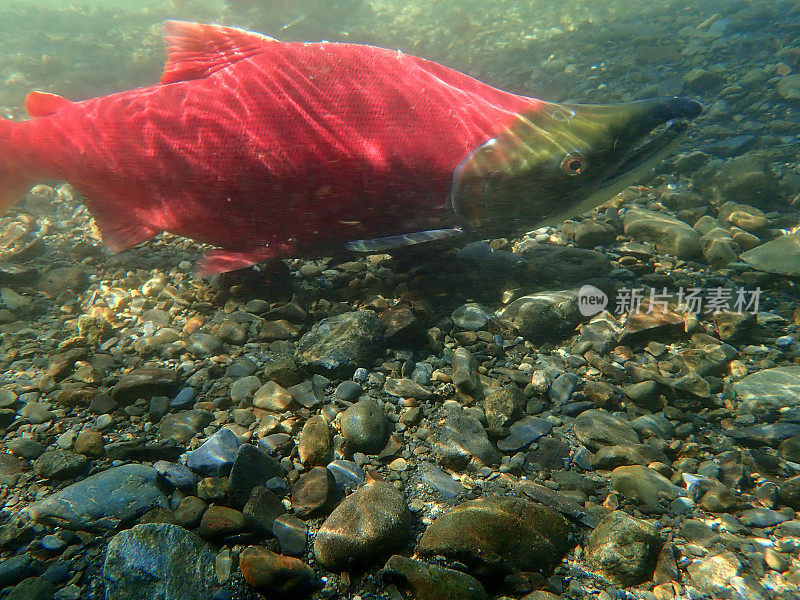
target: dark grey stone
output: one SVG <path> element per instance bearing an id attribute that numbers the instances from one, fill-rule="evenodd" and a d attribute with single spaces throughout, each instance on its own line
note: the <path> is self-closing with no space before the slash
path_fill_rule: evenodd
<path id="1" fill-rule="evenodd" d="M 452 476 L 436 466 L 429 463 L 424 463 L 421 465 L 422 477 L 422 481 L 430 486 L 440 493 L 446 501 L 451 501 L 467 490 L 460 481 L 453 479 Z"/>
<path id="2" fill-rule="evenodd" d="M 157 484 L 158 474 L 156 470 L 145 465 L 129 464 L 100 472 L 32 504 L 26 509 L 36 521 L 75 530 L 98 531 L 114 529 L 154 508 L 168 508 L 167 498 Z"/>
<path id="3" fill-rule="evenodd" d="M 218 581 L 214 574 L 215 554 L 198 536 L 177 525 L 156 523 L 135 526 L 116 535 L 108 544 L 103 570 L 103 578 L 106 589 L 106 600 L 160 600 L 166 598 L 170 600 L 211 600 Z"/>
<path id="4" fill-rule="evenodd" d="M 498 449 L 503 452 L 515 452 L 521 450 L 533 442 L 548 434 L 554 426 L 547 420 L 531 416 L 527 416 L 511 425 L 509 429 L 509 435 L 505 438 L 501 439 L 497 444 Z"/>
<path id="5" fill-rule="evenodd" d="M 248 500 L 252 490 L 256 487 L 265 485 L 268 480 L 283 474 L 283 470 L 277 461 L 251 444 L 243 444 L 239 449 L 230 472 L 229 481 L 229 487 L 231 498 L 236 506 L 244 506 Z"/>
<path id="6" fill-rule="evenodd" d="M 346 488 L 355 489 L 364 483 L 366 476 L 364 470 L 355 462 L 348 460 L 337 459 L 329 463 L 326 467 L 333 475 L 336 483 L 337 491 L 343 495 Z"/>
<path id="7" fill-rule="evenodd" d="M 227 474 L 231 469 L 238 454 L 241 443 L 235 433 L 227 428 L 223 427 L 206 440 L 200 447 L 186 454 L 186 465 L 191 469 L 204 475 L 213 476 L 219 476 Z"/>
<path id="8" fill-rule="evenodd" d="M 357 367 L 370 364 L 380 352 L 383 338 L 383 323 L 373 311 L 353 311 L 322 320 L 309 332 L 303 335 L 296 346 L 295 361 L 306 368 L 345 377 L 351 375 Z"/>
<path id="9" fill-rule="evenodd" d="M 306 548 L 308 535 L 308 527 L 306 523 L 300 519 L 290 514 L 283 514 L 275 518 L 272 528 L 273 535 L 278 539 L 282 552 L 291 555 L 296 556 L 304 553 Z"/>

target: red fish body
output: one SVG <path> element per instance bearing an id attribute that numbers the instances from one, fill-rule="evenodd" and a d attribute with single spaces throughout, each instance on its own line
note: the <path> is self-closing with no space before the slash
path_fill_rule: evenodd
<path id="1" fill-rule="evenodd" d="M 166 231 L 220 247 L 202 261 L 200 274 L 228 271 L 286 255 L 316 255 L 336 249 L 378 250 L 450 236 L 462 225 L 479 234 L 566 215 L 562 209 L 585 211 L 603 201 L 601 192 L 623 183 L 620 171 L 635 175 L 680 141 L 671 126 L 648 145 L 640 142 L 662 124 L 700 115 L 700 104 L 685 98 L 652 99 L 614 105 L 559 105 L 505 92 L 427 60 L 371 46 L 330 43 L 282 43 L 262 35 L 226 27 L 172 21 L 167 23 L 168 61 L 160 84 L 78 102 L 35 91 L 25 101 L 31 120 L 16 123 L 0 119 L 0 210 L 12 205 L 30 185 L 43 178 L 65 179 L 82 192 L 109 248 L 120 251 Z"/>
<path id="2" fill-rule="evenodd" d="M 498 90 L 461 73 L 420 58 L 371 46 L 331 43 L 284 43 L 238 29 L 171 21 L 167 23 L 168 61 L 161 84 L 78 102 L 34 91 L 25 103 L 33 119 L 20 123 L 0 122 L 0 140 L 5 146 L 0 163 L 0 185 L 14 178 L 22 188 L 44 177 L 67 180 L 82 192 L 109 248 L 122 251 L 165 230 L 223 248 L 206 259 L 203 273 L 225 271 L 283 255 L 317 253 L 355 239 L 375 238 L 454 225 L 448 195 L 454 170 L 467 154 L 507 126 L 522 111 L 535 110 L 541 101 Z"/>

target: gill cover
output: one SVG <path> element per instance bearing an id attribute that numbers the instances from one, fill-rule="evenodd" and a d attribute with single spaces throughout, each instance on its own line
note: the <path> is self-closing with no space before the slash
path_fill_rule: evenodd
<path id="1" fill-rule="evenodd" d="M 575 116 L 573 111 L 554 103 L 543 103 L 535 112 L 521 114 L 504 130 L 475 149 L 462 160 L 454 171 L 451 193 L 452 206 L 460 222 L 472 229 L 479 229 L 498 219 L 494 209 L 502 203 L 502 196 L 508 183 L 512 181 L 518 181 L 533 170 L 537 170 L 544 160 L 550 167 L 555 158 L 551 150 L 551 144 L 541 142 L 549 137 L 541 121 L 549 121 L 560 124 Z M 577 151 L 572 155 L 583 157 Z"/>

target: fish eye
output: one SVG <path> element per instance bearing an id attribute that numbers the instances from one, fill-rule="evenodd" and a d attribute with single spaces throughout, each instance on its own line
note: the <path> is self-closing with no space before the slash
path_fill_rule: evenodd
<path id="1" fill-rule="evenodd" d="M 586 168 L 586 160 L 584 156 L 578 153 L 570 153 L 564 157 L 561 163 L 561 169 L 566 175 L 573 176 L 582 174 Z"/>

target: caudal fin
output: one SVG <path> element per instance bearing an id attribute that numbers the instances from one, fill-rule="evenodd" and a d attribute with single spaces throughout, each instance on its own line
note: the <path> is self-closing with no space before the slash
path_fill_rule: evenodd
<path id="1" fill-rule="evenodd" d="M 5 213 L 9 208 L 18 202 L 33 183 L 32 176 L 25 169 L 19 160 L 17 142 L 15 138 L 15 130 L 20 124 L 9 120 L 0 118 L 0 215 Z"/>

